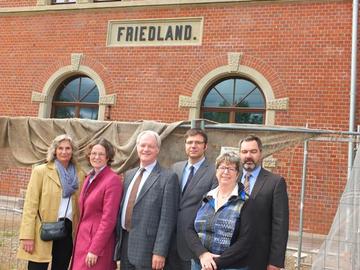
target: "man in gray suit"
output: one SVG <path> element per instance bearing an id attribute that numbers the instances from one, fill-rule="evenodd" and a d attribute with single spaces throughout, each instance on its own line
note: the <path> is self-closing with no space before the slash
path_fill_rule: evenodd
<path id="1" fill-rule="evenodd" d="M 240 157 L 243 168 L 243 173 L 241 180 L 244 185 L 244 189 L 254 201 L 255 231 L 255 236 L 254 250 L 250 252 L 249 265 L 251 270 L 278 270 L 284 267 L 285 256 L 288 237 L 289 217 L 288 196 L 287 194 L 286 183 L 283 177 L 272 173 L 261 166 L 262 152 L 262 142 L 257 136 L 249 135 L 240 141 Z"/>
<path id="2" fill-rule="evenodd" d="M 124 195 L 121 204 L 121 208 L 118 219 L 117 230 L 118 239 L 115 250 L 115 259 L 121 261 L 121 270 L 129 270 L 152 269 L 159 270 L 165 268 L 165 262 L 170 246 L 171 238 L 176 226 L 179 193 L 180 191 L 176 174 L 169 170 L 162 168 L 157 160 L 160 149 L 161 141 L 159 135 L 155 132 L 147 130 L 139 134 L 137 138 L 137 151 L 140 161 L 140 167 L 130 170 L 125 173 L 124 184 Z"/>
<path id="3" fill-rule="evenodd" d="M 209 163 L 209 162 L 205 156 L 205 152 L 207 148 L 208 138 L 206 133 L 202 129 L 194 128 L 187 131 L 185 135 L 185 151 L 188 157 L 188 160 L 177 162 L 171 167 L 178 176 L 181 191 L 177 224 L 177 229 L 172 241 L 172 245 L 168 259 L 168 265 L 166 269 L 174 270 L 175 269 L 187 270 L 191 269 L 191 258 L 197 257 L 191 251 L 185 241 L 185 229 L 189 226 L 189 222 L 193 222 L 195 216 L 203 196 L 213 187 L 217 185 L 214 165 Z"/>

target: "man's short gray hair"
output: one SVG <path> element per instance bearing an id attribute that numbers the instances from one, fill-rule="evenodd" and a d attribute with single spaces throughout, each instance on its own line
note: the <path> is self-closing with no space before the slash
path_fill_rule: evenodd
<path id="1" fill-rule="evenodd" d="M 142 136 L 147 135 L 153 136 L 155 139 L 159 150 L 161 146 L 161 139 L 158 133 L 154 131 L 150 130 L 144 130 L 146 131 L 143 131 L 139 134 L 138 135 L 136 141 L 136 145 L 138 145 Z"/>

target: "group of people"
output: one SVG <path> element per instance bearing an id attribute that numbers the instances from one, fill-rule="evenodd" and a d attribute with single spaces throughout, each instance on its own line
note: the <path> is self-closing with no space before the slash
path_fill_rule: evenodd
<path id="1" fill-rule="evenodd" d="M 92 169 L 86 176 L 74 157 L 75 145 L 69 135 L 61 135 L 55 138 L 48 150 L 47 163 L 34 167 L 27 189 L 20 232 L 20 246 L 17 257 L 28 260 L 28 270 L 47 269 L 51 262 L 51 270 L 116 269 L 116 261 L 120 261 L 120 270 L 201 270 L 275 270 L 284 267 L 289 220 L 288 197 L 284 178 L 262 168 L 262 142 L 256 135 L 249 135 L 239 142 L 240 153 L 226 152 L 217 157 L 215 164 L 211 164 L 205 155 L 208 144 L 207 134 L 202 129 L 192 128 L 185 133 L 185 151 L 188 159 L 174 164 L 169 168 L 162 167 L 158 161 L 161 145 L 161 138 L 155 131 L 145 130 L 138 135 L 136 142 L 139 166 L 124 173 L 123 179 L 110 169 L 115 154 L 112 144 L 105 139 L 98 139 L 89 145 L 87 157 Z M 65 219 L 68 229 L 68 236 L 55 241 L 42 241 L 39 234 L 41 222 Z"/>

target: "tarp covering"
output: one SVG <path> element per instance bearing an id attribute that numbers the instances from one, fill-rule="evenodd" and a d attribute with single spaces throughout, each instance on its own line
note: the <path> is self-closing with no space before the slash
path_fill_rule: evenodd
<path id="1" fill-rule="evenodd" d="M 84 154 L 87 147 L 93 140 L 102 137 L 107 139 L 114 145 L 116 152 L 113 168 L 116 172 L 122 172 L 135 165 L 137 161 L 136 148 L 136 137 L 141 131 L 149 129 L 158 132 L 162 139 L 162 145 L 159 159 L 164 166 L 168 166 L 177 161 L 185 158 L 184 147 L 184 134 L 189 127 L 189 122 L 177 122 L 168 124 L 152 121 L 130 122 L 102 121 L 79 119 L 49 119 L 30 117 L 0 117 L 0 149 L 2 153 L 0 160 L 0 171 L 10 167 L 28 167 L 34 164 L 44 162 L 47 150 L 53 139 L 58 135 L 66 133 L 72 137 L 78 147 L 77 157 L 81 164 L 86 168 L 87 164 Z M 307 138 L 314 137 L 322 133 L 313 131 L 302 128 L 288 128 L 271 126 L 276 130 L 270 130 L 269 126 L 212 124 L 205 126 L 209 139 L 207 155 L 212 162 L 220 152 L 222 146 L 237 147 L 240 139 L 250 133 L 258 135 L 263 140 L 264 146 L 263 156 L 267 156 L 286 147 L 303 142 Z"/>
<path id="2" fill-rule="evenodd" d="M 360 154 L 358 150 L 355 158 L 353 168 L 339 203 L 338 208 L 329 233 L 319 250 L 318 254 L 315 258 L 311 269 L 314 270 L 333 269 L 340 270 L 356 270 L 360 269 Z"/>

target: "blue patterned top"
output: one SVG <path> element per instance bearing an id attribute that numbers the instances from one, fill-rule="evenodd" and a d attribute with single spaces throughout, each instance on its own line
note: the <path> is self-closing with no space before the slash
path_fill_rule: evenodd
<path id="1" fill-rule="evenodd" d="M 238 187 L 237 185 L 228 201 L 216 211 L 216 206 L 215 208 L 216 200 L 217 188 L 210 191 L 203 200 L 202 205 L 198 211 L 194 223 L 194 227 L 203 245 L 209 252 L 220 255 L 236 240 L 239 228 L 239 221 L 240 213 L 245 201 L 248 197 L 243 190 L 238 191 Z"/>

